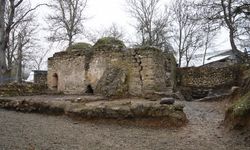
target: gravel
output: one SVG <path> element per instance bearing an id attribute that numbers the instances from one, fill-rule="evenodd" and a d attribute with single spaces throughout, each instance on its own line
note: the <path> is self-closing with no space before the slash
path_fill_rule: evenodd
<path id="1" fill-rule="evenodd" d="M 36 114 L 28 114 L 0 109 L 0 150 L 13 150 L 17 149 L 38 150 L 69 150 L 86 150 L 84 149 L 103 150 L 118 149 L 135 150 L 148 149 L 163 150 L 167 149 L 172 150 L 212 150 L 210 149 L 219 150 L 250 150 L 250 130 L 238 131 L 229 131 L 223 128 L 221 124 L 223 119 L 225 104 L 222 102 L 184 102 L 186 106 L 185 111 L 187 114 L 190 121 L 187 126 L 180 128 L 167 129 L 145 128 L 140 127 L 114 124 L 77 121 L 64 116 L 52 116 Z"/>

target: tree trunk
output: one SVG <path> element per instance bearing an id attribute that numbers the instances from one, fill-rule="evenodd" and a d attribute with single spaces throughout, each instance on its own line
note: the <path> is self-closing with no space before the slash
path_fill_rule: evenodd
<path id="1" fill-rule="evenodd" d="M 232 50 L 233 53 L 235 57 L 237 62 L 240 63 L 238 62 L 242 61 L 238 51 L 237 47 L 235 43 L 234 36 L 235 30 L 236 32 L 235 23 L 232 18 L 233 17 L 232 10 L 232 2 L 233 1 L 229 0 L 227 5 L 223 2 L 225 2 L 225 0 L 221 0 L 221 5 L 223 10 L 224 16 L 224 20 L 229 30 L 229 34 L 230 42 Z"/>
<path id="2" fill-rule="evenodd" d="M 73 44 L 72 40 L 72 36 L 69 36 L 68 47 L 72 46 L 72 42 Z"/>
<path id="3" fill-rule="evenodd" d="M 179 62 L 178 67 L 181 67 L 181 64 L 182 60 L 181 62 L 182 57 L 180 56 L 179 57 L 178 64 Z M 180 55 L 182 54 L 178 54 Z"/>
<path id="4" fill-rule="evenodd" d="M 236 58 L 236 59 L 238 63 L 242 61 L 241 56 L 239 54 L 238 49 L 235 43 L 234 36 L 234 30 L 232 29 L 230 29 L 230 35 L 229 33 L 230 42 L 232 50 L 233 53 Z"/>
<path id="5" fill-rule="evenodd" d="M 6 55 L 5 42 L 6 44 L 5 39 L 5 23 L 4 18 L 5 12 L 6 0 L 1 0 L 0 5 L 0 21 L 1 19 L 0 24 L 0 84 L 6 83 L 5 82 L 5 76 L 7 71 L 6 60 L 5 53 Z"/>
<path id="6" fill-rule="evenodd" d="M 22 81 L 22 39 L 21 35 L 18 35 L 18 53 L 17 66 L 17 70 L 16 79 L 17 83 L 21 83 Z"/>
<path id="7" fill-rule="evenodd" d="M 209 32 L 211 31 L 208 31 L 206 35 L 205 49 L 203 57 L 203 64 L 202 62 L 203 66 L 205 63 L 207 51 L 208 47 L 209 37 Z"/>

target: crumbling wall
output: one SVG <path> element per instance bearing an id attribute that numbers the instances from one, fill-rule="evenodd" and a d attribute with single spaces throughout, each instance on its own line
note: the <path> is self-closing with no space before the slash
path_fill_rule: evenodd
<path id="1" fill-rule="evenodd" d="M 80 52 L 70 52 L 72 53 L 66 52 L 62 52 L 60 53 L 56 53 L 53 58 L 49 58 L 48 65 L 48 87 L 51 89 L 57 90 L 57 91 L 66 93 L 67 94 L 83 94 L 83 93 L 85 89 L 85 67 L 85 57 L 84 53 Z"/>
<path id="2" fill-rule="evenodd" d="M 99 46 L 98 49 L 94 49 L 90 59 L 83 51 L 61 52 L 56 54 L 51 58 L 49 59 L 48 68 L 48 85 L 50 89 L 54 89 L 70 94 L 83 94 L 89 84 L 96 94 L 102 94 L 108 96 L 122 96 L 125 92 L 126 95 L 143 96 L 152 94 L 156 92 L 165 92 L 173 89 L 174 83 L 172 80 L 172 75 L 174 71 L 175 63 L 168 55 L 157 49 L 153 48 L 148 48 L 126 49 L 121 50 L 113 49 L 101 49 Z M 114 68 L 122 69 L 122 76 L 114 76 L 114 82 L 119 83 L 124 80 L 119 77 L 126 78 L 122 87 L 128 87 L 123 89 L 121 95 L 121 92 L 114 93 L 110 95 L 109 92 L 99 92 L 102 91 L 112 91 L 112 88 L 118 86 L 113 84 L 104 84 L 111 82 L 106 80 L 111 80 L 108 75 L 112 76 Z M 58 83 L 57 87 L 53 87 L 54 77 L 55 73 L 57 75 Z M 101 88 L 97 86 L 102 84 Z M 104 80 L 104 72 L 106 77 Z M 86 63 L 88 67 L 86 68 Z M 104 89 L 106 90 L 99 90 Z"/>
<path id="3" fill-rule="evenodd" d="M 161 51 L 157 49 L 144 47 L 144 48 L 133 49 L 131 50 L 132 54 L 133 69 L 132 70 L 130 80 L 130 93 L 153 94 L 156 92 L 166 92 L 169 90 L 173 90 L 174 84 L 175 83 L 171 81 L 172 79 L 171 75 L 174 74 L 175 61 L 170 61 L 169 57 L 171 56 L 166 54 L 165 54 Z M 138 89 L 135 91 L 133 90 Z"/>

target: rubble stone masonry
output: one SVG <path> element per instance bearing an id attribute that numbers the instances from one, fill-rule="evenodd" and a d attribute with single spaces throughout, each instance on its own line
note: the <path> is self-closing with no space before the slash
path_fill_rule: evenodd
<path id="1" fill-rule="evenodd" d="M 84 94 L 90 86 L 92 88 L 95 94 L 104 94 L 100 90 L 96 90 L 97 86 L 101 81 L 104 72 L 113 68 L 118 68 L 122 69 L 125 75 L 124 80 L 119 80 L 121 82 L 114 82 L 118 84 L 123 84 L 127 86 L 127 91 L 122 92 L 130 95 L 137 96 L 141 96 L 158 92 L 167 92 L 175 87 L 175 67 L 176 65 L 174 57 L 170 54 L 163 53 L 162 51 L 155 48 L 145 47 L 146 48 L 124 49 L 120 50 L 114 49 L 101 49 L 95 50 L 94 48 L 90 54 L 83 50 L 73 51 L 65 51 L 54 54 L 54 56 L 48 59 L 48 87 L 53 90 L 57 90 L 66 94 Z M 108 78 L 107 80 L 117 80 L 122 77 L 116 76 Z M 115 87 L 119 88 L 119 85 L 110 87 L 107 86 L 109 90 L 114 90 L 118 91 L 119 89 L 111 89 Z M 114 92 L 116 97 L 122 93 Z M 107 81 L 103 83 L 108 83 L 112 81 Z M 113 76 L 111 72 L 110 76 Z M 109 76 L 108 74 L 104 76 Z"/>

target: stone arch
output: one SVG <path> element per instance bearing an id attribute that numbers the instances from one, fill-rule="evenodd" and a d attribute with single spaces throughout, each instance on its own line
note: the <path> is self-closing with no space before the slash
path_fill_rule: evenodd
<path id="1" fill-rule="evenodd" d="M 52 88 L 54 89 L 58 89 L 58 74 L 56 73 L 54 73 L 52 77 Z"/>

